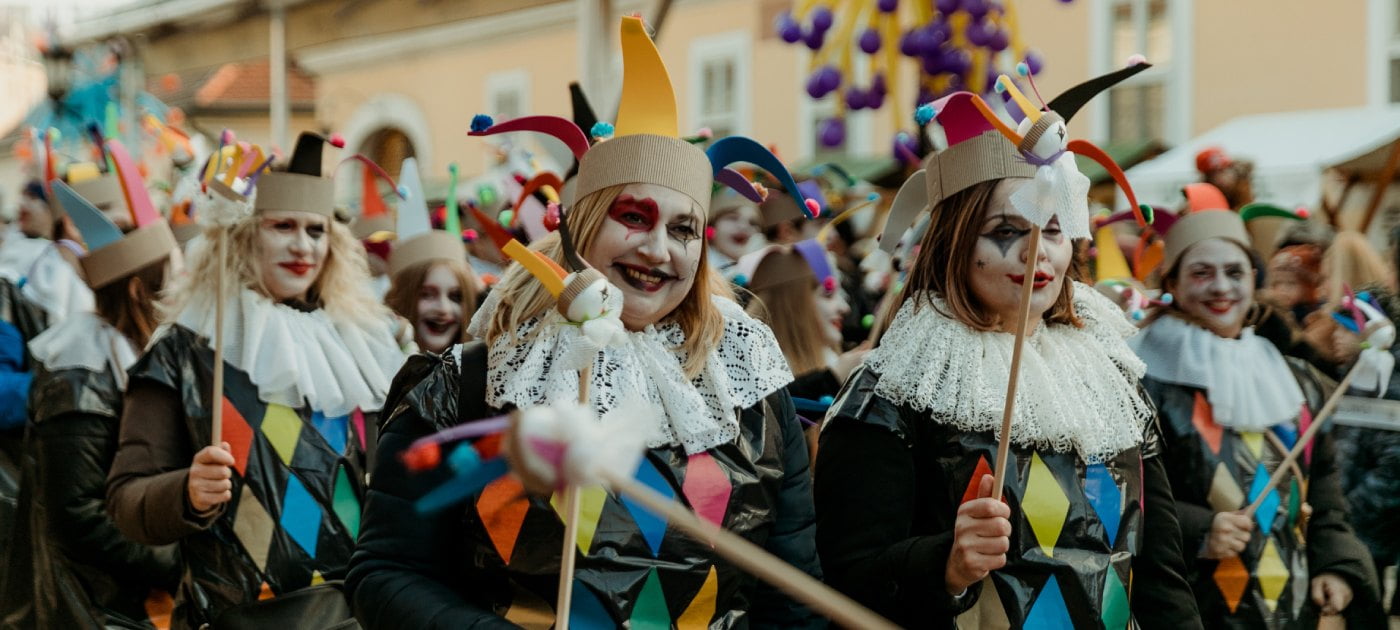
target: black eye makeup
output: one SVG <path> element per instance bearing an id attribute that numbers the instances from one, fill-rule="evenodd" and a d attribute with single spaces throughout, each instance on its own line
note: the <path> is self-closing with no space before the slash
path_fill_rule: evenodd
<path id="1" fill-rule="evenodd" d="M 989 221 L 996 219 L 1001 219 L 980 236 L 993 242 L 1004 257 L 1008 255 L 1009 251 L 1014 244 L 1022 238 L 1031 233 L 1031 229 L 1027 227 L 1022 227 L 1009 220 L 1009 215 L 999 215 L 995 217 L 989 217 Z"/>

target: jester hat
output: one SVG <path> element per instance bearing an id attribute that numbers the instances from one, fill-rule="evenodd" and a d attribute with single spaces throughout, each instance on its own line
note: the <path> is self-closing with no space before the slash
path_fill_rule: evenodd
<path id="1" fill-rule="evenodd" d="M 1252 248 L 1250 239 L 1240 215 L 1230 209 L 1223 194 L 1214 185 L 1204 183 L 1186 185 L 1182 190 L 1187 200 L 1187 206 L 1165 232 L 1165 250 L 1161 268 L 1165 272 L 1174 268 L 1183 254 L 1191 247 L 1203 241 L 1218 238 L 1233 242 L 1248 251 Z"/>
<path id="2" fill-rule="evenodd" d="M 1102 150 L 1085 140 L 1069 140 L 1065 125 L 1092 97 L 1151 66 L 1142 61 L 1074 86 L 1038 110 L 1004 74 L 995 85 L 1006 100 L 1006 110 L 1019 122 L 1015 129 L 1001 119 L 979 95 L 961 91 L 920 108 L 919 123 L 935 119 L 945 131 L 949 147 L 926 158 L 923 169 L 914 173 L 901 187 L 893 203 L 880 245 L 886 253 L 892 254 L 901 236 L 922 210 L 933 207 L 950 196 L 979 183 L 1007 178 L 1030 178 L 1035 180 L 1012 195 L 1011 202 L 1021 213 L 1042 227 L 1057 215 L 1063 230 L 1072 238 L 1090 237 L 1087 200 L 1089 182 L 1078 170 L 1070 153 L 1082 155 L 1100 163 L 1122 188 L 1140 225 L 1148 223 L 1121 168 Z"/>
<path id="3" fill-rule="evenodd" d="M 60 180 L 55 179 L 50 184 L 54 194 L 83 237 L 88 251 L 80 260 L 89 288 L 98 289 L 168 258 L 179 246 L 168 224 L 155 209 L 134 162 L 119 140 L 107 140 L 107 148 L 112 159 L 123 198 L 130 213 L 135 229 L 125 235 L 96 205 Z"/>
<path id="4" fill-rule="evenodd" d="M 299 136 L 292 154 L 285 170 L 263 174 L 257 182 L 257 194 L 254 208 L 255 212 L 272 211 L 295 211 L 310 212 L 334 218 L 335 212 L 333 179 L 322 176 L 322 152 L 325 144 L 343 148 L 343 142 L 337 137 L 327 138 L 318 134 L 303 132 Z"/>
<path id="5" fill-rule="evenodd" d="M 742 257 L 736 264 L 737 272 L 734 280 L 754 292 L 794 282 L 814 282 L 829 292 L 836 291 L 838 281 L 827 256 L 825 246 L 816 239 L 808 239 L 789 246 L 771 245 Z"/>
<path id="6" fill-rule="evenodd" d="M 797 190 L 797 185 L 785 166 L 767 149 L 752 139 L 736 136 L 715 140 L 706 151 L 680 137 L 676 101 L 670 78 L 656 48 L 639 17 L 623 17 L 620 36 L 624 70 L 622 93 L 616 122 L 609 139 L 590 146 L 589 137 L 574 121 L 554 116 L 527 116 L 496 124 L 481 114 L 473 120 L 470 136 L 484 136 L 517 131 L 533 131 L 548 134 L 564 142 L 579 162 L 576 189 L 564 197 L 573 202 L 610 186 L 640 183 L 661 185 L 686 195 L 708 215 L 712 184 L 717 181 L 731 187 L 755 202 L 763 201 L 763 192 L 728 165 L 745 161 L 768 171 L 787 191 Z M 596 137 L 608 137 L 605 123 L 591 129 Z M 804 204 L 808 218 L 816 214 L 809 204 Z"/>
<path id="7" fill-rule="evenodd" d="M 460 227 L 453 229 L 455 210 L 449 213 L 447 229 L 433 229 L 417 163 L 415 158 L 406 158 L 402 164 L 399 181 L 406 190 L 406 198 L 399 206 L 396 223 L 397 240 L 389 258 L 389 276 L 395 276 L 407 268 L 426 261 L 441 260 L 466 262 L 466 252 L 460 236 Z"/>
<path id="8" fill-rule="evenodd" d="M 1272 204 L 1255 202 L 1244 205 L 1238 211 L 1249 233 L 1254 247 L 1266 261 L 1275 253 L 1286 222 L 1306 220 L 1308 216 L 1306 209 L 1291 210 Z"/>

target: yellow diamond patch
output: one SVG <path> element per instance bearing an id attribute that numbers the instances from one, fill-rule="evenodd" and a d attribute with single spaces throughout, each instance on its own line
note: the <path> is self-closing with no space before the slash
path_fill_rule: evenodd
<path id="1" fill-rule="evenodd" d="M 1069 501 L 1051 472 L 1037 453 L 1033 453 L 1024 496 L 1022 503 L 1022 508 L 1042 550 L 1048 556 L 1053 556 L 1054 547 L 1062 530 L 1069 507 Z"/>
<path id="2" fill-rule="evenodd" d="M 1279 553 L 1272 536 L 1266 543 L 1265 547 L 1261 554 L 1255 573 L 1257 579 L 1260 585 L 1260 590 L 1270 611 L 1275 611 L 1280 597 L 1287 585 L 1290 574 Z"/>
<path id="3" fill-rule="evenodd" d="M 269 404 L 266 409 L 260 430 L 285 464 L 290 466 L 298 442 L 303 420 L 292 409 L 282 405 L 274 404 Z"/>

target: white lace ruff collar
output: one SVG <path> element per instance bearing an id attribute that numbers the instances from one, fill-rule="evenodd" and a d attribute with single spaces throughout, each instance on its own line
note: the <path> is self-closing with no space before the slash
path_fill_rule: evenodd
<path id="1" fill-rule="evenodd" d="M 791 382 L 792 374 L 771 330 L 729 299 L 712 298 L 724 318 L 724 331 L 717 348 L 711 352 L 700 375 L 691 381 L 681 369 L 685 356 L 679 349 L 685 338 L 678 324 L 670 323 L 627 334 L 626 344 L 603 349 L 594 359 L 589 392 L 590 405 L 601 415 L 629 404 L 651 404 L 657 411 L 658 435 L 647 446 L 681 445 L 689 455 L 731 442 L 739 436 L 738 412 L 753 405 Z M 509 404 L 522 408 L 558 400 L 576 400 L 578 392 L 578 371 L 565 366 L 580 334 L 577 327 L 564 324 L 561 316 L 553 311 L 524 323 L 511 335 L 500 335 L 488 348 L 487 403 L 496 408 Z M 475 315 L 467 331 L 475 338 L 484 339 L 491 316 L 500 302 L 499 293 L 492 293 Z M 460 345 L 454 349 L 460 359 Z"/>
<path id="2" fill-rule="evenodd" d="M 1074 283 L 1074 306 L 1085 327 L 1040 324 L 1024 343 L 1011 440 L 1016 446 L 1064 452 L 1072 450 L 1088 461 L 1102 461 L 1141 443 L 1143 432 L 1155 409 L 1138 394 L 1137 383 L 1145 367 L 1123 340 L 1136 332 L 1121 311 L 1090 286 Z M 931 414 L 933 421 L 966 432 L 991 432 L 999 437 L 1014 340 L 1014 334 L 977 331 L 912 297 L 906 300 L 878 346 L 867 355 L 864 362 L 880 376 L 874 391 L 897 404 Z M 944 306 L 939 297 L 933 303 Z"/>
<path id="3" fill-rule="evenodd" d="M 123 373 L 139 358 L 136 350 L 128 339 L 94 312 L 76 312 L 30 341 L 29 349 L 33 357 L 47 369 L 53 371 L 74 368 L 83 368 L 97 373 L 109 369 Z M 125 383 L 124 375 L 118 377 L 118 383 Z"/>
<path id="4" fill-rule="evenodd" d="M 396 342 L 388 318 L 369 325 L 334 321 L 323 309 L 304 312 L 273 301 L 251 290 L 245 289 L 231 300 L 225 312 L 224 359 L 248 374 L 264 402 L 300 407 L 305 404 L 329 417 L 345 415 L 358 408 L 364 411 L 380 410 L 392 378 L 406 358 Z M 213 309 L 190 306 L 176 318 L 176 322 L 204 336 L 213 344 L 215 315 Z"/>
<path id="5" fill-rule="evenodd" d="M 1262 431 L 1277 424 L 1293 420 L 1299 413 L 1305 398 L 1292 372 L 1281 354 L 1271 342 L 1254 334 L 1252 328 L 1243 329 L 1239 338 L 1229 339 L 1175 317 L 1170 315 L 1159 318 L 1129 344 L 1147 364 L 1147 374 L 1156 380 L 1205 390 L 1212 409 L 1213 419 L 1220 425 L 1242 431 Z"/>

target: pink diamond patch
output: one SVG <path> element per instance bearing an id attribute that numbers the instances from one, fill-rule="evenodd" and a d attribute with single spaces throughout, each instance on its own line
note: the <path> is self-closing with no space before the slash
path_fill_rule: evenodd
<path id="1" fill-rule="evenodd" d="M 690 455 L 682 490 L 691 506 L 700 517 L 722 527 L 731 493 L 731 485 L 727 476 L 707 451 Z"/>

